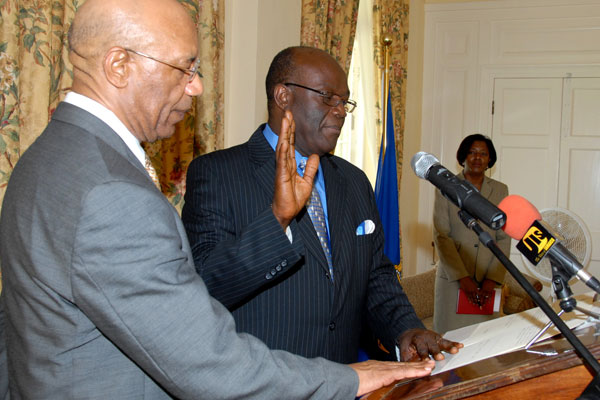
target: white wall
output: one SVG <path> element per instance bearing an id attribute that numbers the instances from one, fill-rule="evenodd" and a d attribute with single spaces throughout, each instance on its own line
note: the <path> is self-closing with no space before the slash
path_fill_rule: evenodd
<path id="1" fill-rule="evenodd" d="M 264 83 L 269 64 L 276 53 L 284 48 L 300 44 L 301 0 L 225 0 L 225 91 L 224 95 L 225 109 L 225 147 L 229 147 L 246 141 L 260 123 L 266 122 L 267 113 Z"/>
<path id="2" fill-rule="evenodd" d="M 419 180 L 410 167 L 410 159 L 417 152 L 421 150 L 421 111 L 423 79 L 424 14 L 424 0 L 411 0 L 409 15 L 409 38 L 408 49 L 406 113 L 402 170 L 400 192 L 400 217 L 402 241 L 403 276 L 410 276 L 431 267 L 426 260 L 425 265 L 417 265 L 417 246 L 424 241 L 418 241 L 418 237 L 427 237 L 428 232 L 423 232 L 423 227 L 418 222 L 419 198 Z"/>

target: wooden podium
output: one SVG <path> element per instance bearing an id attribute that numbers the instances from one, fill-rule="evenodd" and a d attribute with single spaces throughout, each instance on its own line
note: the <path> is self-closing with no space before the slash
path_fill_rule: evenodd
<path id="1" fill-rule="evenodd" d="M 559 339 L 550 339 L 539 344 L 527 351 L 521 350 L 487 359 L 436 375 L 414 380 L 400 381 L 363 397 L 364 400 L 429 399 L 517 399 L 521 400 L 532 399 L 576 399 L 591 381 L 593 377 L 567 340 L 559 336 Z M 576 333 L 580 340 L 596 358 L 600 357 L 600 336 L 600 326 L 588 328 Z"/>

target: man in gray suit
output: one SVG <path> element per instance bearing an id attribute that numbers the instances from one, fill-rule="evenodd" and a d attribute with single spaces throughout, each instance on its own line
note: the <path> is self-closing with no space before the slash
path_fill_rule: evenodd
<path id="1" fill-rule="evenodd" d="M 0 375 L 8 377 L 11 398 L 69 399 L 258 398 L 351 398 L 402 378 L 428 375 L 434 363 L 365 363 L 346 366 L 319 359 L 309 360 L 281 351 L 271 351 L 253 336 L 236 333 L 233 318 L 219 302 L 209 296 L 202 279 L 197 275 L 183 226 L 175 210 L 155 186 L 144 167 L 145 155 L 139 142 L 169 137 L 192 103 L 192 97 L 202 93 L 202 84 L 198 75 L 196 28 L 184 9 L 174 0 L 88 0 L 77 12 L 70 33 L 70 57 L 74 73 L 72 90 L 57 108 L 47 128 L 21 158 L 11 176 L 0 217 L 0 249 L 4 280 L 0 311 L 0 321 L 7 344 L 8 366 Z M 310 174 L 303 180 L 293 173 L 293 122 L 290 112 L 282 123 L 277 155 L 278 187 L 275 203 L 284 216 L 307 198 L 312 183 Z"/>

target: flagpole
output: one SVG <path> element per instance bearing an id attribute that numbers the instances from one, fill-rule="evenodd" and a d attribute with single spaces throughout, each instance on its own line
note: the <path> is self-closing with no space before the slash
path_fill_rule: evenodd
<path id="1" fill-rule="evenodd" d="M 392 38 L 386 36 L 382 38 L 382 43 L 384 47 L 384 60 L 383 83 L 383 102 L 382 109 L 383 113 L 382 136 L 382 141 L 383 145 L 381 150 L 383 159 L 385 156 L 385 152 L 387 148 L 387 108 L 389 92 L 389 73 Z"/>
<path id="2" fill-rule="evenodd" d="M 393 120 L 394 116 L 391 110 L 390 78 L 391 48 L 392 40 L 386 37 L 382 40 L 384 60 L 384 72 L 382 76 L 383 84 L 383 105 L 382 110 L 383 124 L 381 144 L 375 189 L 375 197 L 385 237 L 384 253 L 392 262 L 396 266 L 401 266 L 400 249 L 400 227 L 399 220 L 397 166 Z M 397 275 L 400 279 L 400 273 L 396 267 Z"/>

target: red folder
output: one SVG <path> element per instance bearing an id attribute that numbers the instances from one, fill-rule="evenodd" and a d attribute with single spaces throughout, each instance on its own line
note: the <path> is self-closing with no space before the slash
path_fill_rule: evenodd
<path id="1" fill-rule="evenodd" d="M 466 294 L 463 290 L 459 288 L 458 293 L 457 309 L 456 312 L 458 314 L 471 314 L 490 315 L 500 310 L 501 291 L 499 287 L 495 289 L 495 295 L 493 299 L 489 301 L 481 308 L 478 306 L 469 302 Z"/>

